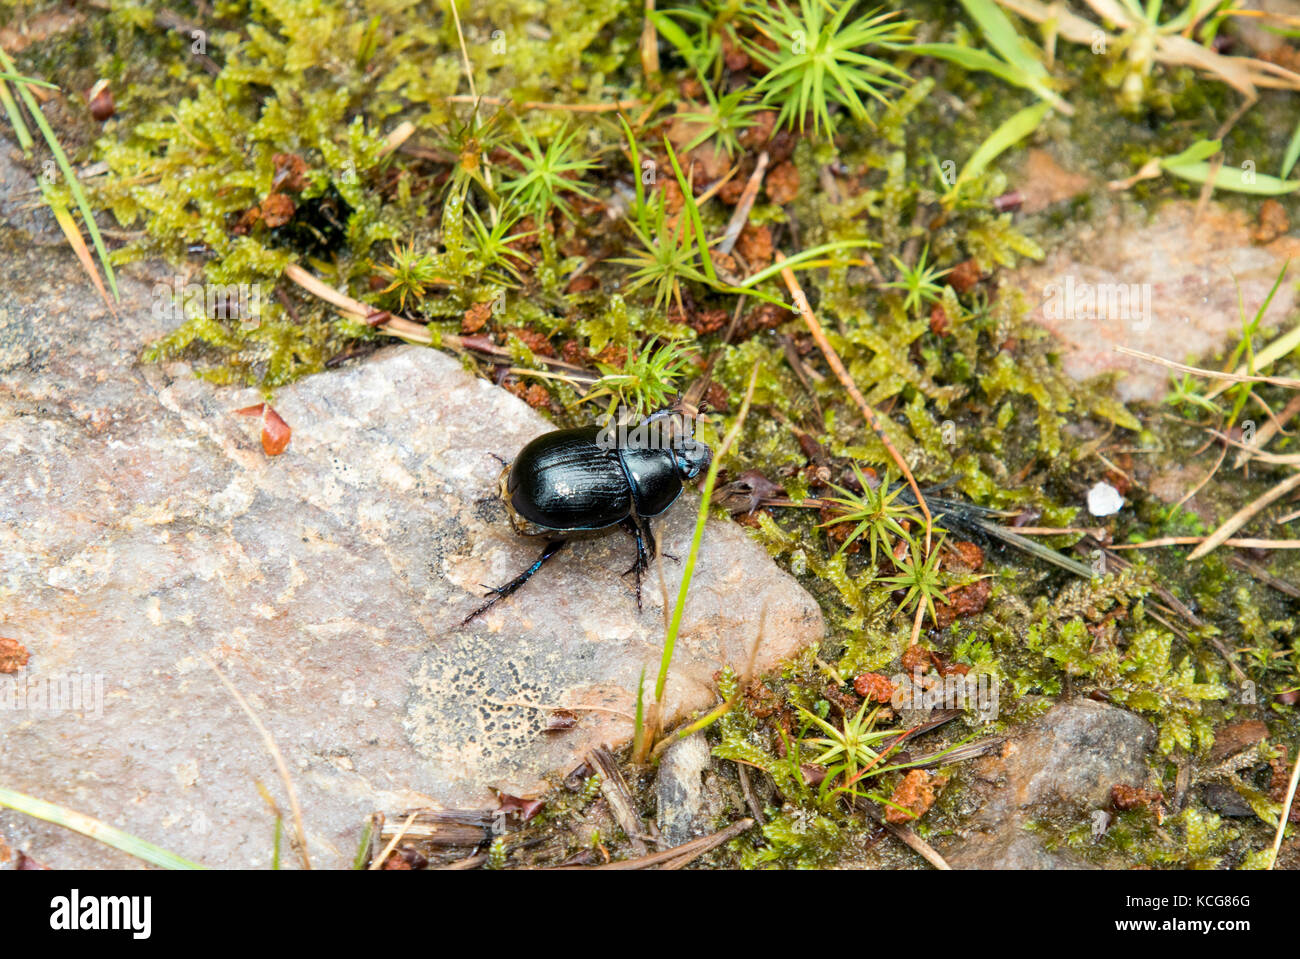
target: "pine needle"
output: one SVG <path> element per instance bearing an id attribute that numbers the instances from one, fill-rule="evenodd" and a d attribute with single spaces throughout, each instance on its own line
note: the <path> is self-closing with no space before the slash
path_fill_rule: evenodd
<path id="1" fill-rule="evenodd" d="M 116 314 L 114 302 L 109 296 L 95 263 L 75 220 L 66 206 L 46 185 L 42 183 L 42 192 L 46 202 L 83 268 L 111 313 Z"/>

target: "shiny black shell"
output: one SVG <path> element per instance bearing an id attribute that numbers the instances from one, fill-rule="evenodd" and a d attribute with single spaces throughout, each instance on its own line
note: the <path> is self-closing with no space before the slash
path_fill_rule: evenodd
<path id="1" fill-rule="evenodd" d="M 582 531 L 609 528 L 631 517 L 634 506 L 638 517 L 654 517 L 668 508 L 682 492 L 682 482 L 671 451 L 656 449 L 604 449 L 596 443 L 601 428 L 591 426 L 546 433 L 526 445 L 510 466 L 505 488 L 510 505 L 518 516 L 545 529 L 559 531 Z"/>

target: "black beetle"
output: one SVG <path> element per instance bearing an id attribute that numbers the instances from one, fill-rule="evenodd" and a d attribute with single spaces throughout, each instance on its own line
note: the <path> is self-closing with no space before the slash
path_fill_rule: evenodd
<path id="1" fill-rule="evenodd" d="M 620 527 L 634 536 L 638 559 L 626 573 L 635 573 L 639 609 L 641 576 L 653 554 L 654 542 L 649 533 L 648 520 L 665 512 L 681 494 L 684 480 L 693 479 L 709 467 L 713 453 L 707 445 L 681 433 L 665 419 L 673 410 L 664 410 L 653 414 L 633 429 L 593 426 L 553 431 L 532 440 L 502 472 L 499 490 L 517 534 L 548 538 L 539 560 L 504 587 L 486 587 L 495 595 L 464 619 L 462 626 L 517 590 L 572 538 L 604 535 Z"/>

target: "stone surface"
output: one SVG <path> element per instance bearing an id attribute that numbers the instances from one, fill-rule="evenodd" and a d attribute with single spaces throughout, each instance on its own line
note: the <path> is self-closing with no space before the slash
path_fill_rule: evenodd
<path id="1" fill-rule="evenodd" d="M 1086 821 L 1090 811 L 1108 806 L 1111 787 L 1116 784 L 1139 785 L 1147 779 L 1146 755 L 1155 745 L 1155 732 L 1146 720 L 1116 707 L 1083 699 L 1059 704 L 1011 737 L 1000 752 L 976 760 L 971 775 L 970 792 L 981 804 L 962 829 L 966 837 L 940 850 L 955 869 L 1084 868 L 1084 862 L 1065 852 L 1048 852 L 1025 827 L 1033 819 L 1061 815 Z"/>
<path id="2" fill-rule="evenodd" d="M 150 311 L 151 280 L 125 277 L 119 318 L 110 317 L 68 251 L 0 254 L 7 295 L 0 304 L 0 635 L 17 639 L 32 653 L 26 669 L 0 679 L 0 784 L 76 809 L 209 865 L 266 867 L 271 856 L 273 815 L 257 790 L 260 782 L 286 810 L 287 797 L 263 741 L 209 664 L 215 663 L 249 702 L 282 750 L 299 795 L 315 865 L 342 866 L 354 855 L 364 815 L 427 806 L 491 807 L 493 786 L 520 796 L 544 789 L 548 772 L 571 769 L 591 746 L 629 739 L 638 677 L 657 671 L 665 619 L 657 574 L 651 572 L 640 615 L 629 582 L 619 575 L 633 561 L 632 543 L 624 534 L 572 544 L 527 586 L 466 629 L 459 622 L 481 599 L 480 583 L 503 584 L 535 559 L 541 547 L 512 533 L 494 493 L 500 463 L 550 426 L 515 397 L 465 373 L 453 357 L 418 347 L 396 347 L 278 391 L 273 404 L 294 430 L 288 452 L 271 459 L 260 449 L 258 420 L 231 414 L 260 396 L 199 381 L 186 364 L 143 365 L 139 349 L 168 326 Z M 714 670 L 746 663 L 765 621 L 757 668 L 768 669 L 823 634 L 818 605 L 736 525 L 712 522 L 705 535 L 666 698 L 671 716 L 712 704 Z M 0 831 L 12 846 L 53 867 L 139 865 L 99 843 L 8 811 L 0 811 Z M 689 492 L 664 522 L 664 549 L 685 558 L 698 500 Z M 80 707 L 59 712 L 31 697 L 17 709 L 17 690 L 45 691 L 58 682 L 79 684 Z M 553 708 L 575 711 L 575 728 L 544 733 Z M 669 596 L 675 598 L 682 567 L 664 562 Z"/>
<path id="3" fill-rule="evenodd" d="M 710 764 L 711 750 L 704 736 L 698 733 L 681 741 L 664 752 L 656 777 L 657 825 L 661 835 L 668 846 L 679 846 L 707 830 L 703 829 L 707 802 L 704 787 L 704 775 Z"/>
<path id="4" fill-rule="evenodd" d="M 48 207 L 42 204 L 38 187 L 22 165 L 25 161 L 19 147 L 0 137 L 0 223 L 11 224 L 24 234 L 21 240 L 52 244 L 62 243 L 62 235 Z M 0 47 L 11 49 L 1 42 Z"/>
<path id="5" fill-rule="evenodd" d="M 1116 352 L 1117 345 L 1184 362 L 1228 348 L 1239 338 L 1241 326 L 1235 279 L 1239 284 L 1247 316 L 1252 317 L 1267 295 L 1288 257 L 1300 256 L 1300 238 L 1286 234 L 1263 246 L 1252 244 L 1252 222 L 1242 213 L 1210 203 L 1200 221 L 1195 220 L 1195 204 L 1188 201 L 1168 202 L 1148 221 L 1144 210 L 1116 208 L 1102 223 L 1080 225 L 1067 242 L 1050 252 L 1043 263 L 1023 265 L 1004 281 L 1023 293 L 1032 318 L 1061 337 L 1064 369 L 1079 380 L 1114 370 L 1122 371 L 1117 387 L 1121 400 L 1159 400 L 1167 393 L 1169 370 Z M 1269 331 L 1287 317 L 1295 304 L 1294 282 L 1283 282 L 1260 328 Z M 1129 306 L 1106 295 L 1121 285 L 1138 289 Z M 1090 290 L 1103 305 L 1093 313 L 1083 298 Z"/>

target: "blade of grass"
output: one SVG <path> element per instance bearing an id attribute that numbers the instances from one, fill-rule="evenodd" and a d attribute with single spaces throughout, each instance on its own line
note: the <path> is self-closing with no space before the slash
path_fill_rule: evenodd
<path id="1" fill-rule="evenodd" d="M 1045 67 L 1035 54 L 1032 47 L 994 0 L 961 0 L 962 5 L 970 17 L 977 23 L 990 46 L 1009 63 L 1029 76 L 1042 80 L 1048 79 L 1049 75 Z"/>
<path id="2" fill-rule="evenodd" d="M 721 445 L 715 452 L 702 489 L 699 510 L 690 548 L 685 564 L 677 599 L 665 638 L 664 649 L 655 688 L 656 703 L 661 703 L 674 650 L 709 511 L 711 497 L 722 459 L 735 441 L 747 416 L 757 380 L 759 365 L 755 363 L 743 401 L 735 422 L 726 435 Z"/>
<path id="3" fill-rule="evenodd" d="M 39 819 L 70 829 L 127 854 L 159 867 L 170 869 L 203 869 L 207 868 L 80 812 L 0 786 L 0 805 Z"/>
<path id="4" fill-rule="evenodd" d="M 1221 140 L 1215 139 L 1198 141 L 1179 153 L 1161 159 L 1160 164 L 1163 167 L 1186 165 L 1208 160 L 1221 149 Z"/>
<path id="5" fill-rule="evenodd" d="M 643 185 L 639 150 L 633 132 L 626 119 L 620 114 L 619 119 L 627 139 L 631 161 L 636 199 L 636 210 L 638 223 L 643 233 L 649 234 L 649 229 L 646 219 L 646 208 L 644 184 Z"/>
<path id="6" fill-rule="evenodd" d="M 0 79 L 0 102 L 4 107 L 19 144 L 25 155 L 30 156 L 34 142 L 19 109 L 10 92 L 8 86 L 4 81 Z"/>
<path id="7" fill-rule="evenodd" d="M 674 150 L 666 136 L 664 142 L 678 185 L 684 199 L 684 205 L 694 232 L 705 274 L 710 283 L 717 283 L 717 276 L 711 258 L 708 241 L 690 183 L 683 174 Z"/>
<path id="8" fill-rule="evenodd" d="M 1279 176 L 1280 180 L 1287 180 L 1296 163 L 1300 158 L 1300 122 L 1298 122 L 1285 154 Z"/>
<path id="9" fill-rule="evenodd" d="M 1279 359 L 1300 348 L 1300 323 L 1297 326 L 1270 343 L 1255 356 L 1256 369 L 1266 369 Z M 1212 400 L 1230 387 L 1232 382 L 1225 380 L 1214 387 L 1205 394 L 1206 399 Z M 1247 375 L 1249 372 L 1244 364 L 1235 369 L 1233 375 L 1239 377 Z"/>
<path id="10" fill-rule="evenodd" d="M 644 691 L 645 667 L 643 666 L 639 679 L 635 710 L 633 750 L 633 756 L 641 756 L 645 739 L 644 708 Z"/>
<path id="11" fill-rule="evenodd" d="M 808 249 L 780 262 L 775 262 L 769 266 L 745 278 L 739 287 L 745 290 L 773 276 L 779 275 L 783 269 L 803 269 L 812 268 L 819 264 L 807 262 L 834 251 L 852 248 L 865 248 L 880 245 L 871 240 L 854 240 L 830 242 Z"/>
<path id="12" fill-rule="evenodd" d="M 356 871 L 364 870 L 369 852 L 373 834 L 373 826 L 371 821 L 367 820 L 358 848 L 353 860 L 352 869 Z"/>
<path id="13" fill-rule="evenodd" d="M 985 30 L 986 38 L 1003 56 L 1003 60 L 983 49 L 944 42 L 924 43 L 895 46 L 897 50 L 947 60 L 968 71 L 987 72 L 1006 82 L 1030 91 L 1065 115 L 1073 115 L 1074 108 L 1049 87 L 1050 74 L 1003 16 L 1010 33 L 1015 34 L 1018 42 L 1007 43 L 1000 29 Z M 1011 55 L 1002 52 L 999 46 L 1005 46 Z"/>
<path id="14" fill-rule="evenodd" d="M 1276 196 L 1292 193 L 1300 189 L 1300 181 L 1282 180 L 1267 174 L 1244 170 L 1235 166 L 1222 165 L 1216 170 L 1213 164 L 1206 162 L 1174 165 L 1162 162 L 1162 167 L 1169 173 L 1194 183 L 1203 184 L 1213 181 L 1214 188 L 1252 195 Z"/>
<path id="15" fill-rule="evenodd" d="M 103 239 L 98 229 L 86 194 L 56 136 L 32 95 L 27 89 L 24 81 L 15 84 L 19 95 L 46 141 L 72 193 L 97 253 L 115 301 L 120 299 L 115 277 Z M 0 48 L 0 67 L 8 71 L 14 71 L 14 64 L 5 51 Z"/>
<path id="16" fill-rule="evenodd" d="M 948 193 L 948 197 L 955 197 L 963 184 L 978 176 L 1002 153 L 1034 132 L 1044 119 L 1051 107 L 1050 103 L 1041 103 L 1019 111 L 1001 124 L 981 145 L 966 163 Z"/>
<path id="17" fill-rule="evenodd" d="M 280 871 L 282 834 L 283 828 L 283 817 L 277 816 L 274 823 L 273 838 L 272 871 Z"/>
<path id="18" fill-rule="evenodd" d="M 9 71 L 0 71 L 0 80 L 8 80 L 42 87 L 55 90 L 60 89 L 57 85 L 52 83 Z"/>

